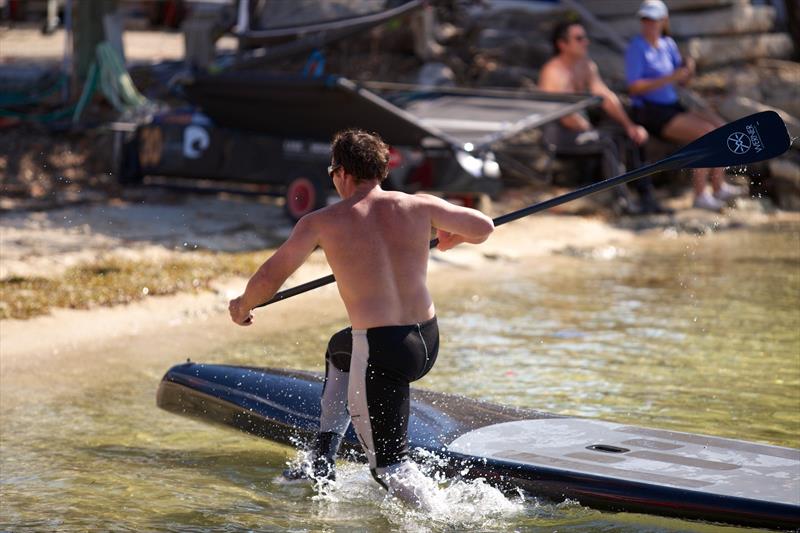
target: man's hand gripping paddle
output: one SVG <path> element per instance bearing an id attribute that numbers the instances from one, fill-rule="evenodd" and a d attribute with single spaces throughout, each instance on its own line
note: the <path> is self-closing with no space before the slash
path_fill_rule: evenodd
<path id="1" fill-rule="evenodd" d="M 764 111 L 735 121 L 722 126 L 685 146 L 667 158 L 621 175 L 580 188 L 565 194 L 498 217 L 493 220 L 495 227 L 610 188 L 663 171 L 685 168 L 705 168 L 742 166 L 776 157 L 790 149 L 791 141 L 785 124 L 778 114 L 772 111 Z M 334 282 L 334 275 L 324 277 L 278 292 L 268 301 L 256 307 L 262 307 Z M 430 241 L 430 249 L 438 245 L 438 238 Z"/>

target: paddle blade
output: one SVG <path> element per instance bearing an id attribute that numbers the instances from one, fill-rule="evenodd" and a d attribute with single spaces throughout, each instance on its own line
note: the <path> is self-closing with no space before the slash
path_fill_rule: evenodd
<path id="1" fill-rule="evenodd" d="M 683 166 L 687 168 L 708 168 L 746 165 L 776 157 L 787 151 L 792 143 L 785 123 L 775 111 L 764 111 L 742 118 L 722 126 L 691 143 L 678 152 L 697 156 Z"/>

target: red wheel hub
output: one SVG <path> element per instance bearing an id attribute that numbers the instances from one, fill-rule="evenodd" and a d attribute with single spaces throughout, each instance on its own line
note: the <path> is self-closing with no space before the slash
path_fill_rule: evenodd
<path id="1" fill-rule="evenodd" d="M 290 185 L 287 195 L 287 204 L 289 212 L 294 216 L 298 218 L 311 211 L 316 203 L 316 192 L 313 183 L 305 177 L 295 179 Z"/>

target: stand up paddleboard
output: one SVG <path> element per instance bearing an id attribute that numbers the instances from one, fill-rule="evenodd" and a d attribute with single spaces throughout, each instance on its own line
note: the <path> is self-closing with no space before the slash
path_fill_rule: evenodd
<path id="1" fill-rule="evenodd" d="M 434 453 L 445 460 L 445 472 L 454 476 L 467 469 L 469 478 L 481 477 L 499 486 L 520 488 L 541 497 L 559 501 L 569 498 L 596 509 L 644 513 L 770 528 L 800 528 L 800 450 L 708 436 L 646 428 L 580 418 L 564 417 L 528 409 L 507 407 L 448 394 L 412 389 L 408 447 Z M 309 372 L 188 363 L 175 366 L 165 374 L 157 393 L 157 405 L 170 412 L 228 426 L 284 444 L 314 436 L 319 426 L 322 377 Z M 345 448 L 360 449 L 352 426 L 345 436 Z"/>

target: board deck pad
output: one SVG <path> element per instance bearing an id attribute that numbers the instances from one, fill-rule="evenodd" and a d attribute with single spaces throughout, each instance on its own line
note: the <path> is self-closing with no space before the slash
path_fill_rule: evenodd
<path id="1" fill-rule="evenodd" d="M 652 429 L 594 420 L 571 418 L 556 418 L 510 422 L 493 425 L 471 431 L 457 438 L 448 446 L 448 450 L 466 455 L 517 462 L 522 464 L 556 468 L 614 478 L 698 490 L 708 493 L 745 498 L 755 496 L 766 500 L 797 505 L 800 498 L 800 450 L 762 445 L 728 439 Z"/>
<path id="2" fill-rule="evenodd" d="M 412 388 L 408 436 L 412 456 L 418 451 L 440 457 L 446 475 L 482 478 L 501 487 L 518 488 L 557 502 L 569 498 L 598 509 L 644 513 L 735 524 L 788 529 L 800 529 L 800 450 L 730 439 L 557 415 L 532 409 L 500 405 L 456 395 Z M 173 366 L 164 376 L 157 392 L 157 406 L 174 413 L 230 427 L 288 445 L 313 438 L 319 427 L 322 374 L 303 371 L 190 363 Z M 345 434 L 343 450 L 361 451 L 352 425 Z"/>

